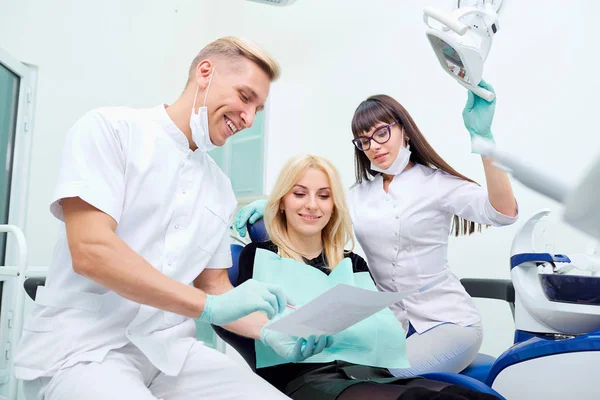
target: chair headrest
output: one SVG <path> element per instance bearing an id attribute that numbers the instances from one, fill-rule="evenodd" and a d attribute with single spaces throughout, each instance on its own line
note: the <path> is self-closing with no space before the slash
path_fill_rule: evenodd
<path id="1" fill-rule="evenodd" d="M 269 237 L 265 226 L 264 221 L 262 218 L 258 220 L 253 224 L 247 224 L 247 228 L 249 236 L 252 242 L 261 242 L 268 241 Z"/>

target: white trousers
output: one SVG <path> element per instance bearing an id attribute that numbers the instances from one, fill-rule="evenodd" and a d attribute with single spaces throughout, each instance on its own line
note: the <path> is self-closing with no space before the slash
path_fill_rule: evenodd
<path id="1" fill-rule="evenodd" d="M 81 363 L 60 371 L 51 378 L 42 378 L 32 381 L 25 381 L 23 387 L 26 400 L 157 400 L 234 399 L 284 399 L 288 398 L 246 367 L 237 363 L 225 355 L 198 342 L 190 349 L 182 370 L 178 376 L 167 376 L 155 368 L 141 352 L 134 345 L 129 344 L 120 349 L 109 352 L 102 363 L 89 362 Z"/>
<path id="2" fill-rule="evenodd" d="M 390 369 L 391 373 L 398 377 L 404 377 L 417 376 L 425 373 L 440 372 L 446 372 L 459 373 L 469 365 L 475 358 L 481 346 L 483 335 L 483 330 L 481 324 L 475 324 L 467 327 L 446 323 L 435 327 L 421 334 L 414 333 L 407 340 L 407 354 L 411 367 L 404 369 Z"/>

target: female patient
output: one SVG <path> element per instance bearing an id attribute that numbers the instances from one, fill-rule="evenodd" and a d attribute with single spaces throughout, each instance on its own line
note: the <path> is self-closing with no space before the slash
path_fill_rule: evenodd
<path id="1" fill-rule="evenodd" d="M 325 159 L 314 156 L 301 156 L 288 161 L 279 176 L 266 207 L 264 219 L 271 241 L 247 244 L 240 256 L 238 285 L 252 278 L 256 248 L 264 249 L 312 266 L 327 274 L 346 257 L 350 258 L 354 272 L 368 272 L 367 264 L 361 257 L 351 252 L 344 252 L 344 246 L 348 241 L 353 242 L 351 221 L 340 179 L 334 167 Z M 257 369 L 258 374 L 287 395 L 295 399 L 411 399 L 492 399 L 496 397 L 439 382 L 420 378 L 394 378 L 387 369 L 356 365 L 341 361 L 335 361 L 330 363 L 292 363 Z"/>

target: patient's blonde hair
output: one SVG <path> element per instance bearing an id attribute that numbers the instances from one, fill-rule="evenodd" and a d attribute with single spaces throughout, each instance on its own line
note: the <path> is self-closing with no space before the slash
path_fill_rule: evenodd
<path id="1" fill-rule="evenodd" d="M 218 56 L 222 57 L 232 64 L 241 58 L 246 58 L 258 65 L 267 75 L 271 81 L 277 80 L 280 75 L 280 67 L 276 60 L 265 50 L 256 44 L 247 40 L 235 37 L 223 37 L 210 43 L 201 50 L 192 62 L 189 69 L 188 84 L 194 80 L 198 65 L 204 60 L 214 56 Z"/>
<path id="2" fill-rule="evenodd" d="M 280 206 L 282 199 L 294 186 L 306 171 L 310 168 L 314 168 L 325 173 L 329 180 L 334 207 L 329 221 L 321 233 L 326 261 L 330 269 L 335 267 L 344 257 L 344 246 L 351 241 L 351 251 L 354 247 L 354 238 L 352 232 L 352 223 L 340 177 L 334 166 L 327 160 L 321 157 L 312 155 L 301 155 L 287 161 L 280 173 L 267 203 L 264 216 L 265 225 L 270 238 L 280 251 L 280 256 L 302 261 L 302 257 L 292 246 L 287 231 L 287 222 L 285 214 L 280 212 Z"/>

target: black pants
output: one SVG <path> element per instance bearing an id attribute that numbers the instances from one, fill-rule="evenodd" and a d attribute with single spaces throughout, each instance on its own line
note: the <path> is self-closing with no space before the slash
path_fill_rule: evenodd
<path id="1" fill-rule="evenodd" d="M 464 388 L 441 382 L 425 379 L 413 379 L 405 384 L 387 383 L 362 382 L 351 386 L 343 391 L 335 400 L 426 400 L 465 400 L 469 399 L 476 400 L 497 400 L 496 396 L 479 392 L 472 391 Z"/>
<path id="2" fill-rule="evenodd" d="M 338 361 L 323 366 L 306 373 L 286 385 L 284 393 L 295 400 L 417 400 L 497 400 L 496 396 L 467 389 L 450 384 L 422 378 L 396 378 L 387 369 L 356 365 Z"/>

